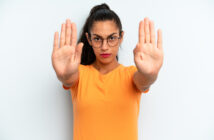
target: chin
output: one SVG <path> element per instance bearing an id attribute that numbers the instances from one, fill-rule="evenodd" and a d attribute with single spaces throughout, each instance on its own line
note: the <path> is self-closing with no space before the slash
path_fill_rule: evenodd
<path id="1" fill-rule="evenodd" d="M 112 62 L 113 60 L 111 57 L 109 58 L 99 58 L 99 61 L 104 64 L 108 64 Z"/>
<path id="2" fill-rule="evenodd" d="M 99 60 L 100 62 L 104 64 L 108 64 L 112 62 L 112 60 Z"/>

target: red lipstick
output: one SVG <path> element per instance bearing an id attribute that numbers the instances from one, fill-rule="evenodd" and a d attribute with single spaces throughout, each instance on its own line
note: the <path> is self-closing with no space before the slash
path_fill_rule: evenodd
<path id="1" fill-rule="evenodd" d="M 101 53 L 103 54 L 99 54 L 104 58 L 106 58 L 110 56 L 112 54 L 108 53 Z"/>

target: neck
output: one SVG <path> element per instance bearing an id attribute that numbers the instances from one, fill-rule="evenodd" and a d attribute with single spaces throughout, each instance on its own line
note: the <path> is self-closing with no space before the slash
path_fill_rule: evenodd
<path id="1" fill-rule="evenodd" d="M 119 64 L 117 60 L 110 62 L 112 63 L 107 63 L 107 64 L 99 62 L 100 61 L 95 60 L 95 62 L 91 64 L 95 67 L 95 68 L 101 72 L 107 72 L 112 70 L 118 66 Z"/>

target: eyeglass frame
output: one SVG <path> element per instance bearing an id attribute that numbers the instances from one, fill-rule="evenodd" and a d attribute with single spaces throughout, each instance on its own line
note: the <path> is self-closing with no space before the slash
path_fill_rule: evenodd
<path id="1" fill-rule="evenodd" d="M 111 47 L 115 47 L 116 45 L 113 46 L 109 45 L 108 39 L 110 38 L 108 37 L 111 37 L 115 34 L 117 33 L 114 33 L 110 35 L 106 38 L 103 38 L 100 36 L 96 34 L 92 34 L 99 37 L 102 41 L 100 46 L 98 47 L 94 47 L 97 48 L 101 48 L 101 47 L 103 44 L 104 40 L 107 40 L 107 44 Z M 116 38 L 119 40 L 121 39 L 121 35 L 122 31 L 119 32 L 119 37 Z M 88 33 L 90 41 L 91 40 L 92 41 L 91 37 L 91 33 Z"/>

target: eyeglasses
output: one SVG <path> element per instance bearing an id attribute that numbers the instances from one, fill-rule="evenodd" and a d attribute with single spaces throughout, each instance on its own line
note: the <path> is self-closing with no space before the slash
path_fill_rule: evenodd
<path id="1" fill-rule="evenodd" d="M 107 40 L 107 44 L 111 47 L 114 47 L 118 45 L 119 41 L 121 38 L 121 36 L 117 37 L 119 36 L 115 34 L 109 36 L 105 39 L 104 39 L 101 37 L 97 35 L 92 34 L 92 37 L 91 34 L 89 34 L 90 39 L 92 42 L 92 46 L 96 48 L 100 48 L 103 44 L 103 41 L 106 40 Z"/>

